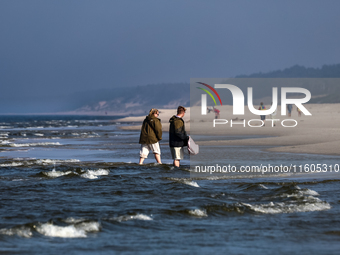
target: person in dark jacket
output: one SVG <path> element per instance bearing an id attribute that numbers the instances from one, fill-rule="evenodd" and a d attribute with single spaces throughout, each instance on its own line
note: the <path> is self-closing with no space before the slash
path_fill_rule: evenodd
<path id="1" fill-rule="evenodd" d="M 160 155 L 161 153 L 160 148 L 159 141 L 162 140 L 162 129 L 161 120 L 157 117 L 159 116 L 159 112 L 158 110 L 154 108 L 150 110 L 149 114 L 144 120 L 142 126 L 140 135 L 139 144 L 141 144 L 140 155 L 140 159 L 139 164 L 143 164 L 145 158 L 147 158 L 150 151 L 151 149 L 153 153 L 157 162 L 157 163 L 162 164 Z"/>
<path id="2" fill-rule="evenodd" d="M 183 159 L 183 146 L 187 146 L 189 137 L 186 132 L 185 129 L 185 124 L 183 118 L 185 114 L 186 108 L 182 107 L 184 106 L 179 106 L 177 110 L 177 115 L 172 116 L 169 121 L 170 122 L 169 135 L 169 144 L 173 160 L 173 165 L 177 167 L 181 166 L 180 165 L 180 160 Z"/>

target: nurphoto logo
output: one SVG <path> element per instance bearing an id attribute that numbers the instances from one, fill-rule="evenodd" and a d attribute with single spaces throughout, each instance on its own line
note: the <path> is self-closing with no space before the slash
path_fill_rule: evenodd
<path id="1" fill-rule="evenodd" d="M 301 87 L 281 87 L 281 116 L 286 116 L 287 114 L 286 109 L 294 105 L 303 113 L 307 116 L 313 115 L 305 108 L 303 104 L 308 102 L 311 98 L 311 94 L 309 90 Z M 233 101 L 233 115 L 245 115 L 244 99 L 245 100 L 244 94 L 238 86 L 230 84 L 215 84 L 214 87 L 202 82 L 196 82 L 210 89 L 217 97 L 222 107 L 222 101 L 220 95 L 215 89 L 226 89 L 231 92 Z M 253 87 L 247 87 L 247 104 L 249 111 L 255 115 L 261 116 L 262 115 L 269 115 L 277 112 L 278 100 L 278 87 L 272 87 L 272 103 L 270 109 L 255 109 L 253 102 Z M 230 122 L 230 127 L 237 125 L 241 125 L 246 126 L 246 124 L 250 127 L 261 127 L 265 124 L 264 120 L 255 119 L 233 122 L 233 120 L 219 119 L 213 119 L 213 128 L 217 125 L 224 125 Z M 216 107 L 217 104 L 214 95 L 208 90 L 204 88 L 196 87 L 207 93 L 201 95 L 201 115 L 207 115 L 207 94 L 211 97 Z M 297 126 L 297 121 L 293 119 L 283 119 L 280 124 L 284 127 L 293 127 Z M 301 94 L 305 96 L 302 98 L 287 98 L 287 93 Z M 267 119 L 266 121 L 272 121 L 272 128 L 274 125 L 275 121 L 280 121 L 280 119 Z M 253 124 L 260 121 L 260 125 L 255 125 Z M 288 123 L 293 123 L 293 125 L 288 125 Z"/>

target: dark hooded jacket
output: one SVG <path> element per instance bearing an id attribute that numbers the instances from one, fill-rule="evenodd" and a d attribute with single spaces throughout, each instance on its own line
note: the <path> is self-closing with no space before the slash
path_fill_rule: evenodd
<path id="1" fill-rule="evenodd" d="M 189 137 L 186 132 L 185 130 L 185 126 L 184 122 L 182 118 L 176 117 L 175 115 L 171 117 L 169 121 L 170 122 L 169 135 L 169 146 L 172 147 L 180 147 L 187 146 Z"/>
<path id="2" fill-rule="evenodd" d="M 153 115 L 148 115 L 144 120 L 142 125 L 140 137 L 139 142 L 141 144 L 153 144 L 158 142 L 158 141 L 162 140 L 162 129 L 161 120 Z"/>

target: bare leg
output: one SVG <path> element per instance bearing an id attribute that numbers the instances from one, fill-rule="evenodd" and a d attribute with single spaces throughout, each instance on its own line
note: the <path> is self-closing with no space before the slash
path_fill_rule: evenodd
<path id="1" fill-rule="evenodd" d="M 140 157 L 140 159 L 139 164 L 142 165 L 145 158 Z"/>
<path id="2" fill-rule="evenodd" d="M 157 162 L 157 163 L 162 164 L 161 161 L 161 159 L 160 154 L 156 154 L 156 152 L 154 155 Z"/>
<path id="3" fill-rule="evenodd" d="M 179 167 L 180 165 L 180 160 L 174 160 L 173 164 L 175 167 Z"/>

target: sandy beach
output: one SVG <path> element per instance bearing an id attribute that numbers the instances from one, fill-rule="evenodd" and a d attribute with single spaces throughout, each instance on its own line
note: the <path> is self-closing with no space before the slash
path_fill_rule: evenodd
<path id="1" fill-rule="evenodd" d="M 299 118 L 295 106 L 290 117 L 284 117 L 279 114 L 281 110 L 279 106 L 275 118 L 281 120 L 275 122 L 276 126 L 272 128 L 272 121 L 267 121 L 265 127 L 252 127 L 240 125 L 232 127 L 229 124 L 231 119 L 247 122 L 252 119 L 259 119 L 259 117 L 251 114 L 246 106 L 245 116 L 232 116 L 232 105 L 219 106 L 220 114 L 220 119 L 226 119 L 229 123 L 222 125 L 217 125 L 214 129 L 212 122 L 215 116 L 212 112 L 202 117 L 199 107 L 189 108 L 184 118 L 187 130 L 193 137 L 196 135 L 210 135 L 212 140 L 198 142 L 200 146 L 208 145 L 253 146 L 275 146 L 267 150 L 279 152 L 298 153 L 324 154 L 331 155 L 340 155 L 340 104 L 305 104 L 306 108 L 311 112 L 312 116 L 307 116 L 303 115 Z M 142 122 L 145 116 L 127 117 L 116 121 L 132 123 L 131 125 L 123 127 L 123 129 L 130 130 L 139 130 Z M 160 109 L 160 117 L 162 121 L 163 131 L 168 131 L 169 126 L 168 121 L 172 115 L 176 113 L 176 109 Z M 283 127 L 280 122 L 284 119 L 295 119 L 298 124 L 296 127 Z M 225 135 L 238 137 L 241 139 L 229 140 L 222 140 L 214 139 L 214 136 L 220 136 Z M 245 139 L 245 136 L 258 136 L 261 138 L 255 138 Z M 257 125 L 255 120 L 251 125 Z M 290 125 L 288 121 L 284 124 Z"/>

